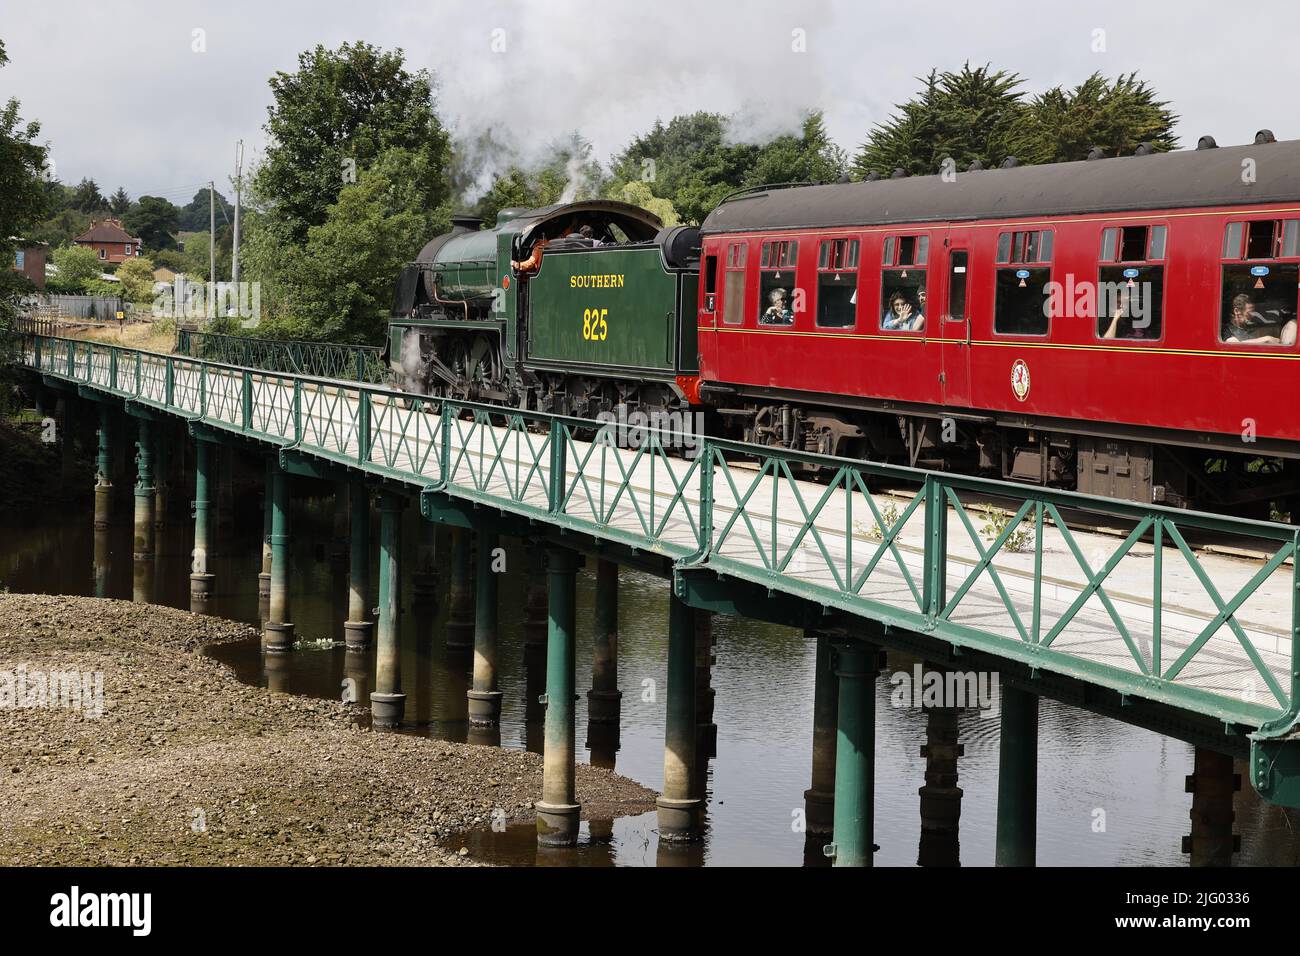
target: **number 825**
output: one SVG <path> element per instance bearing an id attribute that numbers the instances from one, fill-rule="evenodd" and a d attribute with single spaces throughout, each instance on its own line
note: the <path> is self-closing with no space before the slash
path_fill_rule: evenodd
<path id="1" fill-rule="evenodd" d="M 608 333 L 607 320 L 608 308 L 597 309 L 584 309 L 583 318 L 583 340 L 605 341 Z"/>

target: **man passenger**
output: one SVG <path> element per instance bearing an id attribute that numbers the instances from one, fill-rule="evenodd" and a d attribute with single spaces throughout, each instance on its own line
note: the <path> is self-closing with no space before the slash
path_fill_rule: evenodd
<path id="1" fill-rule="evenodd" d="M 1242 293 L 1233 297 L 1231 317 L 1222 337 L 1225 344 L 1281 344 L 1282 323 L 1279 319 L 1267 317 L 1256 310 L 1256 305 L 1248 294 Z M 1294 341 L 1294 329 L 1290 334 Z"/>

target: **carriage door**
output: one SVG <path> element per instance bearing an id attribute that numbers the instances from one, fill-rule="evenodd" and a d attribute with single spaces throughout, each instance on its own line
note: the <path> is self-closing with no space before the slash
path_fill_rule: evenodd
<path id="1" fill-rule="evenodd" d="M 943 297 L 939 331 L 943 341 L 943 402 L 950 406 L 968 407 L 971 402 L 970 374 L 971 330 L 970 300 L 971 236 L 967 230 L 949 230 L 944 248 Z"/>

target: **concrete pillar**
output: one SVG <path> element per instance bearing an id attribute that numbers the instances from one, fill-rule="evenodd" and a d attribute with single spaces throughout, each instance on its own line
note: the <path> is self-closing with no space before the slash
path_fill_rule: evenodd
<path id="1" fill-rule="evenodd" d="M 271 542 L 273 518 L 273 507 L 272 503 L 274 479 L 277 468 L 277 461 L 275 455 L 268 455 L 265 460 L 264 478 L 262 500 L 263 522 L 263 530 L 261 551 L 262 561 L 258 579 L 259 616 L 263 622 L 269 619 L 269 612 L 273 557 Z"/>
<path id="2" fill-rule="evenodd" d="M 834 671 L 834 651 L 830 634 L 809 629 L 804 636 L 816 642 L 811 784 L 804 794 L 806 833 L 810 841 L 817 844 L 818 853 L 833 831 L 833 816 L 837 738 L 838 680 Z"/>
<path id="3" fill-rule="evenodd" d="M 954 707 L 926 707 L 927 725 L 927 743 L 921 747 L 921 756 L 926 758 L 925 784 L 919 788 L 921 825 L 921 835 L 918 854 L 918 865 L 928 867 L 959 865 L 959 824 L 963 792 L 958 783 L 958 758 L 964 754 L 964 746 L 958 742 L 958 709 Z"/>
<path id="4" fill-rule="evenodd" d="M 1234 817 L 1233 794 L 1240 789 L 1240 777 L 1234 773 L 1232 757 L 1201 747 L 1195 747 L 1193 774 L 1186 777 L 1185 790 L 1193 795 L 1190 813 L 1192 834 L 1183 838 L 1182 852 L 1190 854 L 1191 867 L 1231 867 L 1233 852 L 1239 848 L 1239 837 L 1233 834 Z"/>
<path id="5" fill-rule="evenodd" d="M 669 604 L 668 663 L 663 794 L 656 800 L 660 841 L 687 842 L 699 838 L 702 819 L 703 800 L 696 786 L 696 690 L 695 659 L 696 631 L 695 612 L 672 591 Z"/>
<path id="6" fill-rule="evenodd" d="M 617 662 L 618 648 L 618 602 L 619 568 L 616 562 L 601 559 L 597 562 L 596 584 L 595 632 L 593 640 L 592 671 L 592 686 L 588 694 L 589 721 L 593 724 L 619 725 L 622 693 L 618 688 Z"/>
<path id="7" fill-rule="evenodd" d="M 212 506 L 211 496 L 213 472 L 212 467 L 212 444 L 200 439 L 196 444 L 195 498 L 193 503 L 194 525 L 194 542 L 190 580 L 191 610 L 196 613 L 210 613 L 215 586 L 215 575 L 211 570 L 210 558 L 211 552 L 211 528 Z"/>
<path id="8" fill-rule="evenodd" d="M 471 531 L 454 527 L 451 531 L 452 550 L 449 595 L 449 608 L 446 643 L 449 647 L 468 648 L 473 645 L 474 622 L 473 618 L 475 598 L 471 563 L 472 549 Z"/>
<path id="9" fill-rule="evenodd" d="M 999 866 L 1034 866 L 1036 851 L 1036 794 L 1038 703 L 1037 695 L 1003 684 L 1001 691 L 1001 734 L 999 746 L 999 768 L 995 863 Z"/>
<path id="10" fill-rule="evenodd" d="M 370 566 L 369 562 L 370 532 L 370 496 L 364 480 L 353 479 L 349 494 L 350 532 L 350 558 L 348 600 L 348 618 L 344 625 L 346 651 L 363 653 L 369 649 L 374 624 L 370 621 Z"/>
<path id="11" fill-rule="evenodd" d="M 542 800 L 536 804 L 538 843 L 545 846 L 571 846 L 577 842 L 580 807 L 575 799 L 575 644 L 576 616 L 575 581 L 578 564 L 578 554 L 566 548 L 552 547 L 549 551 L 549 611 L 547 651 L 544 771 Z"/>
<path id="12" fill-rule="evenodd" d="M 472 688 L 467 692 L 469 721 L 471 725 L 486 726 L 499 725 L 502 695 L 498 688 L 497 661 L 498 625 L 498 590 L 499 574 L 492 568 L 500 538 L 495 532 L 479 531 L 478 537 L 473 678 Z"/>
<path id="13" fill-rule="evenodd" d="M 111 597 L 111 558 L 112 552 L 111 539 L 112 535 L 110 530 L 106 527 L 96 527 L 93 532 L 93 554 L 94 596 L 98 598 L 106 598 Z"/>
<path id="14" fill-rule="evenodd" d="M 113 449 L 112 438 L 112 420 L 110 406 L 105 402 L 99 402 L 98 407 L 99 420 L 94 497 L 94 527 L 97 531 L 107 529 L 112 521 L 112 509 L 113 489 L 111 475 Z"/>
<path id="15" fill-rule="evenodd" d="M 152 423 L 143 417 L 137 421 L 138 429 L 133 542 L 134 582 L 134 600 L 139 603 L 152 602 L 153 578 L 155 494 L 153 467 L 154 457 L 154 445 Z"/>
<path id="16" fill-rule="evenodd" d="M 379 614 L 376 631 L 376 673 L 375 690 L 370 696 L 373 726 L 389 728 L 398 726 L 403 718 L 406 696 L 401 689 L 399 622 L 401 607 L 401 513 L 406 501 L 399 494 L 385 491 L 380 494 L 379 503 L 381 520 L 380 551 Z"/>
<path id="17" fill-rule="evenodd" d="M 839 684 L 833 816 L 833 841 L 823 850 L 835 867 L 868 867 L 873 865 L 874 841 L 874 684 L 878 671 L 877 648 L 859 641 L 846 641 L 835 648 L 835 669 Z"/>
<path id="18" fill-rule="evenodd" d="M 291 622 L 289 585 L 291 528 L 290 517 L 289 477 L 279 466 L 277 462 L 274 468 L 271 487 L 272 531 L 271 538 L 272 562 L 268 617 L 263 629 L 265 649 L 269 652 L 286 652 L 292 650 L 294 639 L 294 626 Z"/>
<path id="19" fill-rule="evenodd" d="M 546 644 L 548 624 L 548 591 L 546 565 L 546 549 L 536 542 L 529 541 L 526 548 L 528 561 L 524 616 L 524 641 L 526 647 L 544 648 Z"/>

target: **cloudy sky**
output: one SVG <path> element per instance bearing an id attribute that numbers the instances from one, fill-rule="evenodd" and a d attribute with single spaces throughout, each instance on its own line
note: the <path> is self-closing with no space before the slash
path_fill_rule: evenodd
<path id="1" fill-rule="evenodd" d="M 1224 145 L 1250 141 L 1257 129 L 1268 126 L 1281 138 L 1300 138 L 1300 110 L 1294 106 L 1300 67 L 1291 47 L 1300 31 L 1300 3 L 1265 0 L 1235 6 L 1191 0 L 1060 3 L 1017 0 L 919 4 L 865 0 L 688 0 L 424 0 L 418 3 L 383 0 L 270 0 L 81 2 L 77 0 L 0 1 L 0 33 L 12 63 L 0 71 L 0 101 L 16 95 L 26 118 L 39 120 L 64 183 L 92 176 L 106 192 L 122 184 L 134 197 L 147 192 L 183 203 L 210 177 L 221 183 L 233 170 L 234 141 L 244 138 L 248 160 L 255 160 L 263 144 L 269 75 L 294 68 L 300 50 L 357 39 L 406 50 L 408 64 L 436 73 L 443 119 L 463 134 L 489 129 L 527 155 L 574 128 L 589 137 L 602 161 L 657 119 L 703 108 L 740 116 L 740 134 L 758 140 L 793 127 L 802 108 L 823 107 L 832 136 L 851 153 L 930 68 L 955 69 L 966 60 L 1020 72 L 1031 91 L 1080 81 L 1097 69 L 1109 76 L 1137 69 L 1179 113 L 1183 146 L 1210 132 Z"/>

